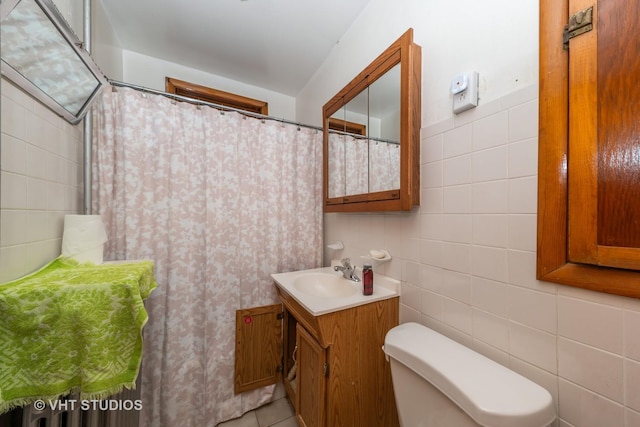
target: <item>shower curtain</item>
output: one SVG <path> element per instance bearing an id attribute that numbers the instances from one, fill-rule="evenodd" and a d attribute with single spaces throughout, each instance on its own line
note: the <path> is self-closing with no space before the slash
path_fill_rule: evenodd
<path id="1" fill-rule="evenodd" d="M 102 215 L 109 238 L 105 248 L 105 259 L 150 259 L 155 261 L 158 286 L 147 302 L 149 319 L 144 331 L 144 354 L 141 372 L 141 426 L 212 426 L 239 415 L 271 400 L 273 386 L 238 395 L 233 393 L 235 314 L 237 309 L 277 303 L 271 273 L 318 267 L 322 261 L 322 173 L 321 166 L 322 136 L 320 132 L 274 121 L 251 118 L 232 112 L 223 112 L 125 88 L 112 88 L 105 91 L 93 114 L 93 213 Z"/>

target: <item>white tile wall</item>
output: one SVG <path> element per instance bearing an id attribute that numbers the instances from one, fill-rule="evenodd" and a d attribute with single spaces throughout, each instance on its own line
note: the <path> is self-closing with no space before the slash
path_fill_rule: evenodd
<path id="1" fill-rule="evenodd" d="M 342 255 L 356 260 L 373 248 L 388 248 L 394 259 L 389 263 L 374 266 L 375 271 L 402 280 L 401 321 L 421 322 L 532 379 L 550 391 L 558 407 L 559 418 L 555 425 L 567 427 L 612 426 L 640 427 L 640 301 L 542 282 L 535 279 L 536 245 L 538 87 L 531 86 L 492 102 L 422 129 L 422 205 L 409 213 L 372 214 L 326 214 L 325 231 L 327 241 L 341 240 L 346 244 Z"/>
<path id="2" fill-rule="evenodd" d="M 0 87 L 1 96 L 0 191 L 0 283 L 20 277 L 35 270 L 59 255 L 64 217 L 66 213 L 79 213 L 82 209 L 82 126 L 72 126 L 51 112 L 11 83 L 3 78 Z"/>

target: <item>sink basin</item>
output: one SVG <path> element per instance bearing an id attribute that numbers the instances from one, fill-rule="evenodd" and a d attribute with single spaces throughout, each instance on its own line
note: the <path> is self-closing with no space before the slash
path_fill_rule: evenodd
<path id="1" fill-rule="evenodd" d="M 335 272 L 331 266 L 313 269 L 272 274 L 274 280 L 279 291 L 291 297 L 313 316 L 318 316 L 376 301 L 399 296 L 400 281 L 378 274 L 374 277 L 374 290 L 373 295 L 362 295 L 362 283 L 353 282 L 343 277 L 341 273 Z"/>
<path id="2" fill-rule="evenodd" d="M 320 273 L 310 273 L 301 275 L 294 280 L 294 287 L 302 292 L 316 297 L 333 298 L 338 298 L 351 296 L 357 292 L 356 288 L 352 283 L 340 276 L 334 274 Z"/>

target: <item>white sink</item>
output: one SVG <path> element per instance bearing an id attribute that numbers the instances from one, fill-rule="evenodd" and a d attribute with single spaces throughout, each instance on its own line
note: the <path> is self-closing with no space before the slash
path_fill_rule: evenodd
<path id="1" fill-rule="evenodd" d="M 313 315 L 317 316 L 377 301 L 399 296 L 400 281 L 375 273 L 374 278 L 374 291 L 372 295 L 362 295 L 363 282 L 354 282 L 343 277 L 341 272 L 335 272 L 331 266 L 315 269 L 274 274 L 271 275 L 279 289 L 289 295 Z M 360 270 L 357 275 L 361 276 Z"/>
<path id="2" fill-rule="evenodd" d="M 355 294 L 358 291 L 352 282 L 338 275 L 327 273 L 321 273 L 315 272 L 301 275 L 294 279 L 294 287 L 302 292 L 316 297 L 327 298 L 336 298 L 347 297 Z"/>

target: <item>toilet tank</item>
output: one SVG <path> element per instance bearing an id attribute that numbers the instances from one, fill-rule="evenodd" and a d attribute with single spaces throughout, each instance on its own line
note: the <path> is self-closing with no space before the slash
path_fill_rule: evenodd
<path id="1" fill-rule="evenodd" d="M 553 401 L 549 392 L 539 385 L 482 355 L 422 325 L 415 323 L 405 323 L 391 329 L 385 337 L 384 351 L 391 362 L 393 382 L 400 420 L 426 419 L 432 416 L 428 401 L 432 393 L 418 392 L 414 384 L 425 383 L 425 390 L 434 388 L 444 395 L 443 401 L 450 402 L 462 411 L 478 425 L 488 427 L 541 427 L 550 425 L 556 417 Z M 424 395 L 426 401 L 419 405 L 414 403 Z M 403 399 L 412 400 L 412 405 L 403 405 Z M 435 408 L 442 408 L 441 401 Z M 412 414 L 402 413 L 405 409 Z M 405 389 L 409 394 L 403 395 Z"/>

